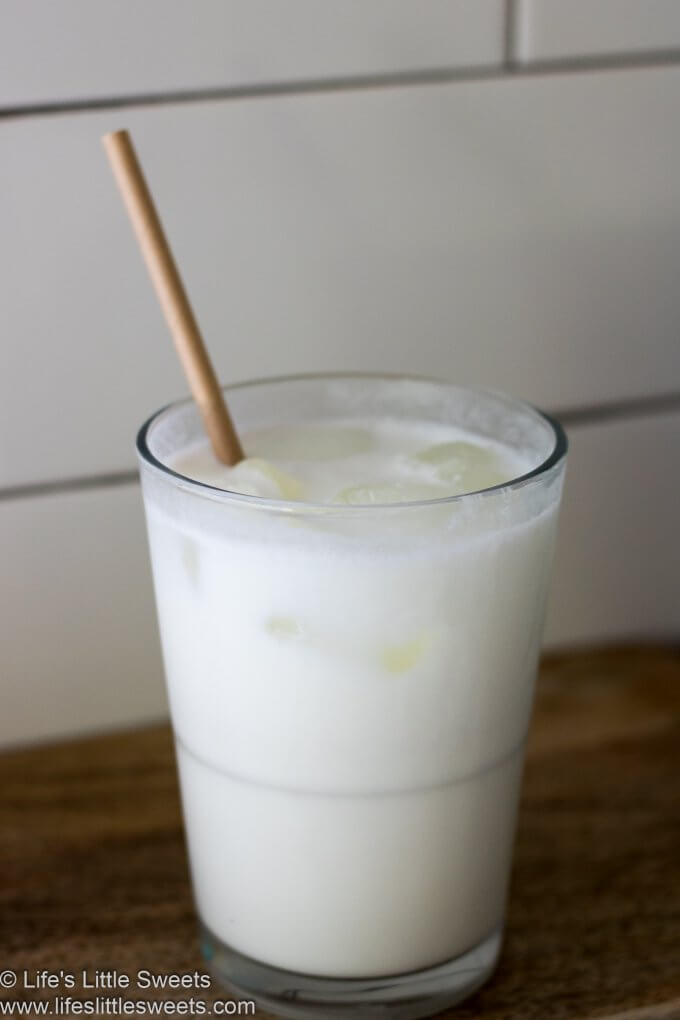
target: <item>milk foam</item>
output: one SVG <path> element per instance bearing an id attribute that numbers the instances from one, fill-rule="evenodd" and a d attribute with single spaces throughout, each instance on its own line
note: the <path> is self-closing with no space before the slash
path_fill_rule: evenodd
<path id="1" fill-rule="evenodd" d="M 361 420 L 308 422 L 246 433 L 242 438 L 247 459 L 232 469 L 218 462 L 206 440 L 178 453 L 171 461 L 172 469 L 190 478 L 226 490 L 263 497 L 334 504 L 361 504 L 405 502 L 442 498 L 499 485 L 530 470 L 530 462 L 510 448 L 456 428 L 429 423 Z"/>

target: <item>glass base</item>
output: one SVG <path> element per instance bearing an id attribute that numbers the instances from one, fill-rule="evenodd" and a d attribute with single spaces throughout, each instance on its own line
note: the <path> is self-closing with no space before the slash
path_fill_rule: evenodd
<path id="1" fill-rule="evenodd" d="M 227 946 L 201 924 L 200 929 L 202 953 L 213 976 L 241 999 L 255 999 L 260 1006 L 284 1017 L 300 1018 L 345 1016 L 405 1020 L 431 1016 L 465 999 L 478 989 L 491 975 L 499 957 L 502 936 L 500 928 L 466 953 L 446 963 L 407 974 L 374 978 L 341 979 L 301 975 L 264 964 L 244 956 Z"/>

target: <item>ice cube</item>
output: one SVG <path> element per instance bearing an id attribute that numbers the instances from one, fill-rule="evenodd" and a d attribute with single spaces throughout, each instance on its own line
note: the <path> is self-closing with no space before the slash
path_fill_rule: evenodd
<path id="1" fill-rule="evenodd" d="M 199 576 L 199 552 L 197 543 L 194 539 L 184 534 L 181 540 L 181 560 L 190 583 L 194 588 L 198 588 Z"/>
<path id="2" fill-rule="evenodd" d="M 425 635 L 422 634 L 408 641 L 383 648 L 380 654 L 381 663 L 390 673 L 399 674 L 411 670 L 421 659 L 429 643 Z"/>
<path id="3" fill-rule="evenodd" d="M 433 445 L 421 451 L 415 455 L 418 460 L 437 465 L 446 464 L 455 460 L 465 459 L 467 457 L 474 456 L 476 452 L 482 449 L 470 443 L 461 441 L 451 441 Z"/>
<path id="4" fill-rule="evenodd" d="M 434 445 L 416 454 L 416 459 L 435 468 L 437 477 L 443 482 L 451 486 L 454 493 L 472 492 L 500 484 L 508 479 L 508 471 L 504 470 L 498 454 L 493 450 L 480 445 L 463 441 L 453 441 Z"/>
<path id="5" fill-rule="evenodd" d="M 270 498 L 281 498 L 291 500 L 297 500 L 302 498 L 302 486 L 300 482 L 264 459 L 258 458 L 246 458 L 230 470 L 228 478 L 229 489 L 243 494 L 259 496 Z"/>
<path id="6" fill-rule="evenodd" d="M 363 452 L 369 449 L 372 443 L 372 438 L 369 430 L 363 428 L 340 426 L 324 426 L 311 424 L 302 426 L 284 426 L 275 430 L 268 430 L 253 434 L 247 438 L 246 445 L 249 453 L 290 461 L 323 461 L 339 459 Z"/>
<path id="7" fill-rule="evenodd" d="M 353 505 L 384 504 L 407 502 L 415 502 L 440 498 L 448 494 L 442 487 L 423 483 L 400 481 L 393 482 L 384 482 L 366 483 L 349 487 L 342 490 L 335 496 L 333 502 Z"/>
<path id="8" fill-rule="evenodd" d="M 269 634 L 281 640 L 294 640 L 303 637 L 303 629 L 301 624 L 292 617 L 284 616 L 272 616 L 266 620 L 265 627 Z"/>

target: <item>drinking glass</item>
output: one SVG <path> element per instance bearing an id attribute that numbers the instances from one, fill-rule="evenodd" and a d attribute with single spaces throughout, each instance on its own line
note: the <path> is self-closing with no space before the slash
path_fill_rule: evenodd
<path id="1" fill-rule="evenodd" d="M 568 443 L 559 424 L 527 404 L 496 393 L 414 378 L 326 375 L 263 380 L 225 388 L 239 432 L 294 423 L 363 419 L 448 425 L 503 444 L 524 457 L 528 470 L 507 483 L 464 495 L 399 504 L 334 505 L 276 500 L 226 491 L 182 475 L 172 467 L 174 456 L 203 437 L 200 417 L 192 400 L 166 406 L 142 426 L 137 443 L 192 878 L 203 951 L 214 973 L 239 993 L 289 1017 L 326 1014 L 427 1016 L 469 995 L 491 975 L 500 950 L 519 790 Z"/>

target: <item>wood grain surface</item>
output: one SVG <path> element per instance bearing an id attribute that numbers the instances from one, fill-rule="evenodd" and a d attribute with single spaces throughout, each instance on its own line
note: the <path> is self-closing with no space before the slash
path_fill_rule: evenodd
<path id="1" fill-rule="evenodd" d="M 680 651 L 637 648 L 572 654 L 550 658 L 543 664 L 527 760 L 504 951 L 496 975 L 475 997 L 449 1014 L 459 1020 L 549 1020 L 667 1020 L 680 1017 Z M 159 974 L 205 972 L 198 951 L 185 855 L 170 730 L 164 726 L 14 752 L 0 756 L 0 968 L 18 972 L 17 987 L 0 991 L 0 1001 L 51 1002 L 55 990 L 23 988 L 23 971 L 33 980 L 37 971 L 76 973 L 112 970 L 133 975 L 142 968 Z M 148 1000 L 201 998 L 208 1005 L 227 996 L 214 985 L 210 990 L 98 992 Z M 78 986 L 68 993 L 81 1001 L 98 993 Z"/>

